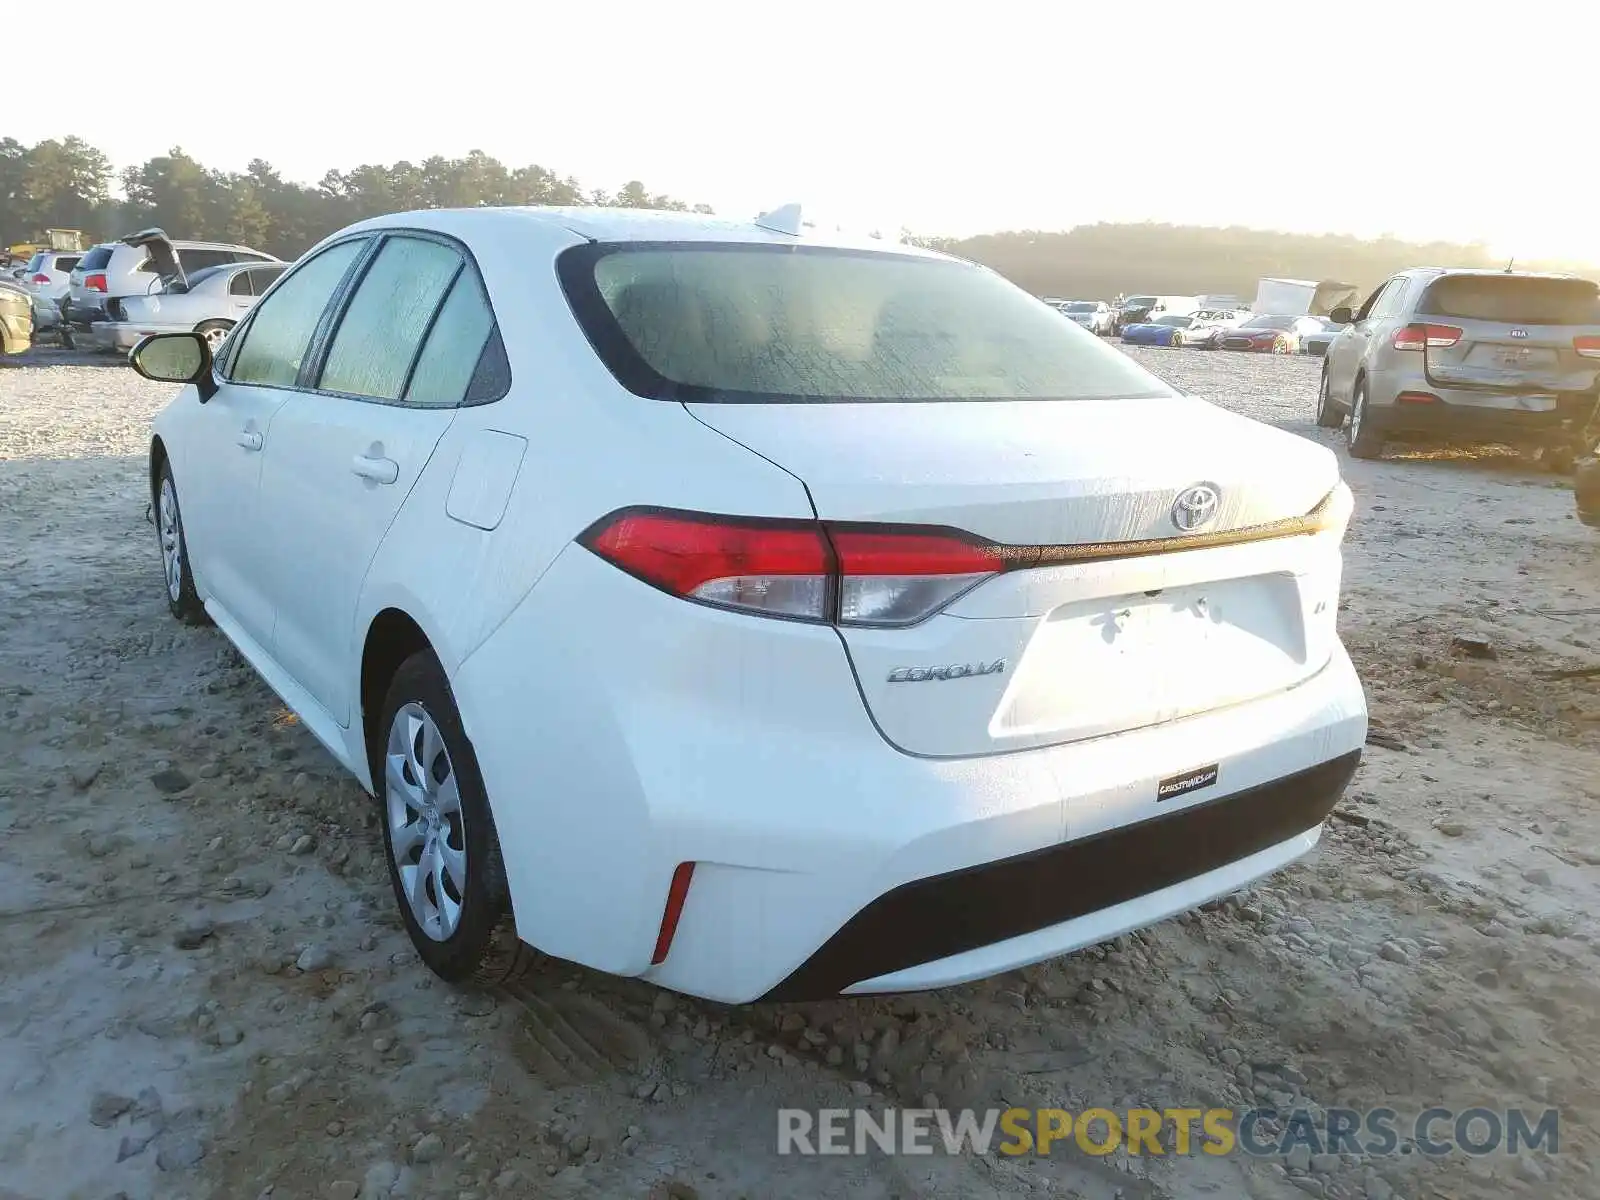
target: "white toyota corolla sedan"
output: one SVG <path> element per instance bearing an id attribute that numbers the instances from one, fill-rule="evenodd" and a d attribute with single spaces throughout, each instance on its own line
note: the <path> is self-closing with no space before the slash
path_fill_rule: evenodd
<path id="1" fill-rule="evenodd" d="M 397 903 L 421 958 L 446 980 L 493 977 L 524 947 L 724 1002 L 924 989 L 983 977 L 1101 941 L 1234 890 L 1308 852 L 1356 766 L 1367 726 L 1362 688 L 1336 632 L 1343 536 L 1353 503 L 1330 450 L 1183 395 L 989 270 L 920 249 L 814 234 L 788 208 L 749 223 L 653 211 L 535 208 L 416 212 L 363 222 L 324 241 L 279 280 L 213 356 L 198 335 L 150 337 L 132 355 L 145 376 L 186 385 L 155 421 L 149 467 L 169 604 L 179 620 L 213 621 L 379 804 Z"/>

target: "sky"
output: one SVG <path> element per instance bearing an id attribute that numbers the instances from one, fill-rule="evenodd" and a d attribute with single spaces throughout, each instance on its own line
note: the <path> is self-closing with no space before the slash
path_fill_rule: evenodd
<path id="1" fill-rule="evenodd" d="M 235 170 L 262 156 L 289 178 L 315 183 L 328 169 L 482 150 L 513 166 L 534 162 L 608 190 L 636 177 L 650 188 L 736 216 L 794 201 L 851 225 L 953 235 L 1017 228 L 1056 230 L 1096 221 L 1154 221 L 1488 243 L 1498 254 L 1600 261 L 1600 189 L 1593 163 L 1594 69 L 1600 6 L 1583 3 L 1444 4 L 1199 0 L 901 3 L 897 0 L 556 4 L 450 0 L 440 3 L 275 0 L 266 4 L 144 0 L 137 25 L 150 30 L 136 84 L 29 88 L 29 102 L 7 107 L 6 131 L 25 143 L 76 132 L 124 167 L 179 146 L 209 166 Z M 117 0 L 87 0 L 77 27 L 129 31 L 129 8 Z M 237 66 L 209 65 L 221 49 Z"/>

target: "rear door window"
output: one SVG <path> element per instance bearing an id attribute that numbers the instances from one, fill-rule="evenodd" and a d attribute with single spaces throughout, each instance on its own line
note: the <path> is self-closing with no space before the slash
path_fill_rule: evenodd
<path id="1" fill-rule="evenodd" d="M 1422 298 L 1419 310 L 1427 315 L 1521 325 L 1592 325 L 1600 322 L 1600 289 L 1589 280 L 1538 278 L 1510 275 L 1457 275 L 1438 278 Z"/>
<path id="2" fill-rule="evenodd" d="M 366 246 L 366 239 L 359 238 L 336 244 L 301 264 L 274 294 L 257 305 L 228 366 L 228 378 L 235 383 L 290 387 L 294 385 L 316 329 L 328 304 L 353 263 Z"/>
<path id="3" fill-rule="evenodd" d="M 275 267 L 257 268 L 245 273 L 251 277 L 254 296 L 264 295 L 274 282 L 288 269 L 284 265 Z"/>
<path id="4" fill-rule="evenodd" d="M 318 385 L 319 389 L 381 400 L 399 400 L 434 318 L 463 265 L 461 254 L 443 243 L 416 237 L 395 236 L 387 238 L 353 295 L 333 337 Z"/>
<path id="5" fill-rule="evenodd" d="M 252 285 L 249 271 L 239 271 L 232 276 L 229 282 L 229 294 L 238 297 L 249 297 L 253 295 Z"/>
<path id="6" fill-rule="evenodd" d="M 62 256 L 57 258 L 55 266 L 55 270 L 62 272 L 69 272 L 77 266 L 80 260 L 80 256 Z"/>
<path id="7" fill-rule="evenodd" d="M 403 398 L 409 403 L 431 406 L 457 406 L 468 398 L 469 388 L 485 354 L 494 325 L 494 317 L 475 271 L 469 267 L 459 273 L 435 319 L 413 369 Z"/>

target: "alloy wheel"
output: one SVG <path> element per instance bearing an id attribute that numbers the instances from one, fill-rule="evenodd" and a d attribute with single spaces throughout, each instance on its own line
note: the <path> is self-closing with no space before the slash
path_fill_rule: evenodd
<path id="1" fill-rule="evenodd" d="M 460 924 L 468 870 L 465 830 L 456 774 L 437 724 L 422 705 L 414 702 L 401 706 L 391 723 L 385 756 L 385 796 L 391 848 L 404 896 L 418 926 L 429 939 L 442 942 L 450 939 Z"/>
<path id="2" fill-rule="evenodd" d="M 158 508 L 159 536 L 169 597 L 176 604 L 181 598 L 183 564 L 180 520 L 173 481 L 170 476 L 162 480 Z"/>

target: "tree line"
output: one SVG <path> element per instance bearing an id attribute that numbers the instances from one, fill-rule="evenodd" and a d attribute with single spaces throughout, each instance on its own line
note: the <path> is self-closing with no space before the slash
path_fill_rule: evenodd
<path id="1" fill-rule="evenodd" d="M 543 204 L 612 206 L 688 210 L 689 203 L 650 190 L 639 180 L 630 181 L 614 192 L 584 187 L 575 179 L 536 164 L 513 169 L 476 149 L 462 158 L 430 157 L 419 163 L 364 164 L 345 171 L 329 170 L 315 186 L 287 180 L 265 160 L 253 159 L 242 173 L 210 169 L 178 148 L 115 174 L 121 195 L 112 194 L 114 173 L 108 156 L 77 136 L 25 146 L 11 138 L 0 139 L 0 245 L 39 240 L 47 228 L 81 229 L 93 241 L 109 240 L 154 225 L 176 237 L 239 243 L 292 260 L 325 236 L 355 221 L 391 212 L 424 208 Z"/>
<path id="2" fill-rule="evenodd" d="M 106 240 L 156 225 L 179 237 L 242 243 L 292 260 L 323 237 L 355 221 L 391 212 L 420 208 L 534 204 L 601 205 L 686 210 L 691 205 L 632 180 L 612 194 L 537 164 L 512 169 L 479 150 L 457 159 L 434 156 L 417 163 L 369 164 L 328 172 L 314 186 L 287 180 L 265 160 L 255 159 L 240 173 L 208 168 L 178 148 L 115 174 L 107 155 L 78 137 L 70 137 L 24 146 L 12 138 L 0 139 L 0 245 L 37 240 L 46 228 L 81 228 L 92 240 Z M 1108 299 L 1118 293 L 1254 295 L 1257 279 L 1266 276 L 1338 280 L 1369 289 L 1404 267 L 1423 265 L 1500 267 L 1483 244 L 1411 243 L 1387 237 L 1369 241 L 1341 235 L 1302 235 L 1233 227 L 1101 223 L 1059 232 L 1013 231 L 960 239 L 918 237 L 910 239 L 989 265 L 1037 295 Z"/>

